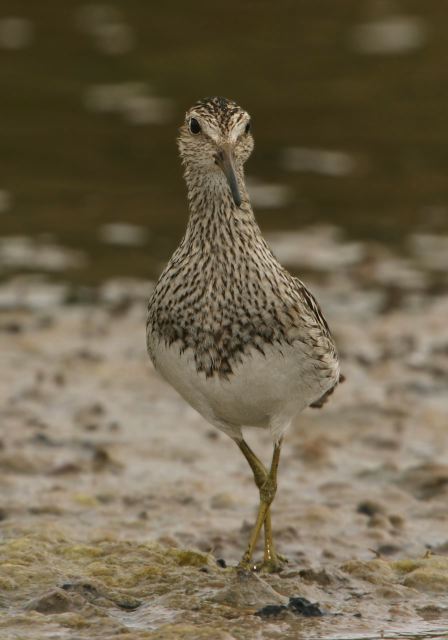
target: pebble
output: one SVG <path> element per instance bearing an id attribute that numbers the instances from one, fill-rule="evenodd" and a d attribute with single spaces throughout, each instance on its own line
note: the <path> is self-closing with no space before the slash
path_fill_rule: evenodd
<path id="1" fill-rule="evenodd" d="M 289 600 L 288 608 L 298 615 L 302 615 L 306 617 L 319 617 L 323 615 L 323 612 L 317 603 L 312 603 L 305 598 L 301 597 L 291 597 Z"/>
<path id="2" fill-rule="evenodd" d="M 384 506 L 380 503 L 373 500 L 368 499 L 359 503 L 357 507 L 357 512 L 371 517 L 378 514 L 384 514 L 385 510 Z"/>
<path id="3" fill-rule="evenodd" d="M 312 603 L 304 597 L 291 597 L 287 606 L 283 605 L 277 605 L 275 604 L 267 605 L 257 611 L 255 615 L 266 619 L 273 618 L 277 618 L 284 615 L 288 610 L 292 612 L 296 615 L 307 617 L 319 617 L 324 615 L 318 604 Z"/>

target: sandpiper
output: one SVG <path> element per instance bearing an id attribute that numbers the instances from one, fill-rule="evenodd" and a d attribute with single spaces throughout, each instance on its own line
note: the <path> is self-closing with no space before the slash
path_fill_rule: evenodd
<path id="1" fill-rule="evenodd" d="M 254 216 L 245 184 L 243 167 L 254 147 L 250 115 L 233 101 L 220 97 L 212 97 L 200 101 L 187 112 L 178 140 L 188 192 L 189 219 L 185 235 L 159 279 L 149 303 L 147 325 L 147 347 L 154 366 L 185 400 L 209 422 L 234 440 L 250 464 L 260 497 L 257 518 L 239 566 L 244 569 L 280 570 L 285 559 L 276 552 L 273 542 L 270 509 L 277 487 L 277 473 L 283 436 L 293 420 L 306 406 L 321 406 L 340 380 L 338 356 L 329 328 L 315 299 L 302 282 L 288 273 L 275 258 L 263 237 Z M 243 438 L 242 427 L 269 428 L 273 441 L 273 454 L 270 470 L 265 467 Z M 254 548 L 264 525 L 264 560 L 258 567 L 253 561 Z"/>

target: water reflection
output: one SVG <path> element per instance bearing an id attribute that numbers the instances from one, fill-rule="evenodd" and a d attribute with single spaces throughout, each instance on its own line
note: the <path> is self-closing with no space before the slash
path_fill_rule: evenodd
<path id="1" fill-rule="evenodd" d="M 34 32 L 34 27 L 31 21 L 24 18 L 13 16 L 9 16 L 0 19 L 0 49 L 15 51 L 23 49 L 30 46 L 33 40 Z"/>
<path id="2" fill-rule="evenodd" d="M 12 198 L 11 194 L 7 191 L 2 189 L 0 189 L 0 214 L 6 212 L 10 210 L 12 205 Z"/>
<path id="3" fill-rule="evenodd" d="M 352 43 L 355 50 L 364 54 L 374 54 L 387 55 L 401 53 L 401 54 L 410 52 L 421 47 L 426 43 L 428 30 L 425 22 L 421 19 L 412 16 L 400 15 L 392 15 L 386 18 L 355 26 L 352 31 Z"/>
<path id="4" fill-rule="evenodd" d="M 90 4 L 79 7 L 76 16 L 76 23 L 81 30 L 92 37 L 94 44 L 101 53 L 108 55 L 122 55 L 127 53 L 135 47 L 136 43 L 136 36 L 132 27 L 124 20 L 122 12 L 117 8 L 111 5 L 103 4 Z"/>
<path id="5" fill-rule="evenodd" d="M 291 203 L 295 197 L 292 189 L 286 185 L 267 183 L 263 182 L 259 179 L 249 176 L 247 179 L 247 186 L 252 206 L 256 209 L 275 209 L 284 207 Z"/>
<path id="6" fill-rule="evenodd" d="M 272 232 L 267 235 L 267 240 L 279 260 L 294 269 L 304 268 L 308 270 L 327 271 L 338 269 L 359 263 L 365 255 L 367 248 L 358 242 L 346 242 L 340 229 L 330 226 L 315 226 L 317 227 L 306 228 L 295 232 L 291 230 L 287 232 Z"/>
<path id="7" fill-rule="evenodd" d="M 100 113 L 115 113 L 121 115 L 126 122 L 138 125 L 161 124 L 171 119 L 173 108 L 170 100 L 151 95 L 150 90 L 146 83 L 140 82 L 125 82 L 116 84 L 94 85 L 86 89 L 83 101 L 88 110 Z"/>
<path id="8" fill-rule="evenodd" d="M 302 148 L 304 147 L 287 148 L 283 155 L 283 165 L 288 171 L 308 172 L 337 177 L 345 176 L 354 172 L 356 164 L 354 158 L 349 154 L 345 152 L 333 150 Z"/>
<path id="9" fill-rule="evenodd" d="M 429 234 L 415 234 L 410 239 L 410 247 L 412 252 L 425 268 L 446 273 L 448 272 L 448 236 L 435 235 Z"/>
<path id="10" fill-rule="evenodd" d="M 142 246 L 146 244 L 149 235 L 147 229 L 139 226 L 126 223 L 111 223 L 101 226 L 99 230 L 99 237 L 102 242 L 115 245 L 130 246 Z"/>
<path id="11" fill-rule="evenodd" d="M 54 272 L 59 272 L 72 269 L 79 269 L 85 267 L 87 262 L 85 255 L 80 251 L 70 249 L 57 245 L 52 238 L 46 238 L 45 236 L 35 239 L 28 237 L 19 236 L 15 237 L 10 237 L 0 238 L 0 266 L 11 271 L 24 269 L 31 270 Z"/>

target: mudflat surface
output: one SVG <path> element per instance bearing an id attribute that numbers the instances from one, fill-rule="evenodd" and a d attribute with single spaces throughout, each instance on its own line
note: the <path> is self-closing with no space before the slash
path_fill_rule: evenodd
<path id="1" fill-rule="evenodd" d="M 319 638 L 443 637 L 448 634 L 448 396 L 447 277 L 416 260 L 412 263 L 374 247 L 336 241 L 330 230 L 315 229 L 293 241 L 298 254 L 308 261 L 309 281 L 333 327 L 347 379 L 323 410 L 306 410 L 285 438 L 273 518 L 277 546 L 290 560 L 281 575 L 239 574 L 234 568 L 245 546 L 258 498 L 247 463 L 233 443 L 204 422 L 153 370 L 145 353 L 145 303 L 152 283 L 111 281 L 103 285 L 94 301 L 68 305 L 64 286 L 33 278 L 15 278 L 0 289 L 0 409 L 1 431 L 0 468 L 1 502 L 0 637 L 5 640 L 20 638 L 220 638 L 224 639 Z M 268 462 L 272 448 L 267 433 L 253 430 L 246 435 L 256 451 Z M 323 616 L 307 617 L 288 607 L 289 599 L 299 597 L 318 604 Z M 287 238 L 270 238 L 280 256 L 287 259 Z M 267 605 L 278 605 L 264 616 L 255 613 Z M 314 240 L 321 250 L 306 257 Z"/>

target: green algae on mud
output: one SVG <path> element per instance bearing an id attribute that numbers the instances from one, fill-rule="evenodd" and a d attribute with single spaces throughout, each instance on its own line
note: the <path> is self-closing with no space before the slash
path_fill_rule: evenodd
<path id="1" fill-rule="evenodd" d="M 56 625 L 61 629 L 90 633 L 105 629 L 116 637 L 131 632 L 129 637 L 158 639 L 173 638 L 185 639 L 214 638 L 225 640 L 233 638 L 250 639 L 249 632 L 262 631 L 264 623 L 253 616 L 261 605 L 283 603 L 291 593 L 324 598 L 326 614 L 347 620 L 347 629 L 352 627 L 354 608 L 345 602 L 360 584 L 382 586 L 381 594 L 389 605 L 399 598 L 403 601 L 415 601 L 417 590 L 428 595 L 441 591 L 441 576 L 448 576 L 448 558 L 433 555 L 420 559 L 350 561 L 340 566 L 336 572 L 329 571 L 332 584 L 324 589 L 299 579 L 295 571 L 287 571 L 279 576 L 260 576 L 239 571 L 235 568 L 222 569 L 210 554 L 156 544 L 97 538 L 83 543 L 72 538 L 69 532 L 56 525 L 48 525 L 43 529 L 5 531 L 0 550 L 0 569 L 3 606 L 23 612 L 8 623 L 26 629 L 38 622 L 37 629 L 49 628 Z M 287 613 L 289 627 L 311 633 L 313 629 L 326 637 L 335 621 L 304 622 Z M 8 621 L 4 620 L 0 625 L 7 633 Z M 40 637 L 31 633 L 23 637 Z M 268 624 L 281 624 L 273 619 Z"/>
<path id="2" fill-rule="evenodd" d="M 94 544 L 82 544 L 71 539 L 56 527 L 51 527 L 40 533 L 34 531 L 9 539 L 5 538 L 0 546 L 1 578 L 4 582 L 4 588 L 14 592 L 21 588 L 53 584 L 57 581 L 68 579 L 70 575 L 80 575 L 86 579 L 100 579 L 105 587 L 115 588 L 119 587 L 129 590 L 144 590 L 146 583 L 150 582 L 154 586 L 160 577 L 167 581 L 170 576 L 174 581 L 178 572 L 191 567 L 204 567 L 214 563 L 211 556 L 197 552 L 162 546 L 156 543 L 136 544 L 128 542 L 105 540 L 96 540 Z"/>
<path id="3" fill-rule="evenodd" d="M 369 561 L 350 561 L 341 567 L 344 572 L 377 585 L 400 585 L 429 593 L 446 592 L 448 585 L 448 557 L 429 554 L 421 558 L 405 558 L 395 561 L 376 559 Z"/>
<path id="4" fill-rule="evenodd" d="M 427 592 L 442 593 L 446 593 L 448 589 L 448 557 L 429 554 L 421 559 L 405 559 L 397 561 L 393 565 L 395 570 L 404 572 L 403 584 L 408 587 Z"/>
<path id="5" fill-rule="evenodd" d="M 139 608 L 142 602 L 180 591 L 178 600 L 185 600 L 185 593 L 194 583 L 193 571 L 202 583 L 204 574 L 197 569 L 207 567 L 217 574 L 221 571 L 210 555 L 197 552 L 162 546 L 156 543 L 143 544 L 126 541 L 96 539 L 86 544 L 72 538 L 58 526 L 48 526 L 42 530 L 24 531 L 16 538 L 18 531 L 6 532 L 0 548 L 0 572 L 4 606 L 29 611 L 20 615 L 23 623 L 35 620 L 36 612 L 51 618 L 51 622 L 57 622 L 63 627 L 74 629 L 93 629 L 97 624 L 102 624 L 109 611 L 131 612 Z M 112 616 L 107 626 L 114 629 L 114 633 L 127 628 Z M 151 627 L 150 616 L 144 622 Z M 180 612 L 173 607 L 173 616 Z M 19 621 L 14 617 L 14 626 Z"/>

